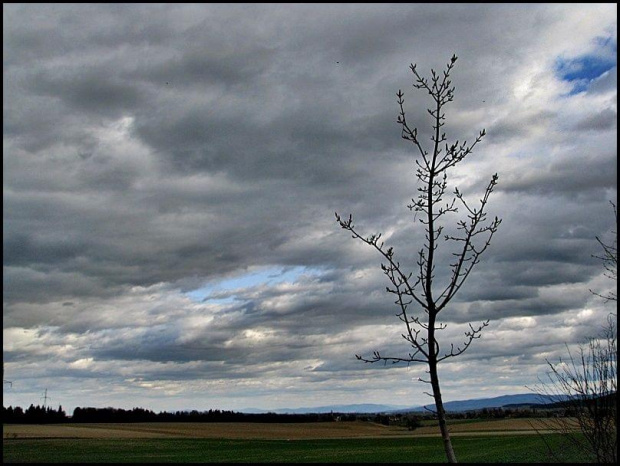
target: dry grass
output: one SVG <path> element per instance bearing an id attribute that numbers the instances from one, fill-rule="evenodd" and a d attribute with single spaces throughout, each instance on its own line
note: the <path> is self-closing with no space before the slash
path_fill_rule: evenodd
<path id="1" fill-rule="evenodd" d="M 438 426 L 425 426 L 412 431 L 396 426 L 385 426 L 368 422 L 351 422 L 285 423 L 126 423 L 90 424 L 28 425 L 3 425 L 3 438 L 92 438 L 110 439 L 117 438 L 214 438 L 237 439 L 292 439 L 367 438 L 433 436 L 439 435 Z M 494 434 L 535 433 L 535 429 L 548 432 L 549 426 L 542 421 L 529 419 L 504 419 L 498 420 L 451 424 L 450 430 L 453 435 L 477 435 Z"/>
<path id="2" fill-rule="evenodd" d="M 3 425 L 4 438 L 12 438 L 15 434 L 19 438 L 216 438 L 239 439 L 279 439 L 371 438 L 407 434 L 406 429 L 393 426 L 388 427 L 372 423 L 362 422 L 320 422 L 318 423 L 136 423 L 90 424 L 32 425 Z"/>
<path id="3" fill-rule="evenodd" d="M 496 434 L 501 433 L 535 433 L 536 431 L 545 432 L 550 432 L 555 425 L 554 421 L 543 419 L 518 418 L 514 419 L 502 419 L 457 423 L 449 424 L 450 434 L 491 433 Z M 421 427 L 415 430 L 415 435 L 428 435 L 439 434 L 439 429 L 437 425 Z"/>

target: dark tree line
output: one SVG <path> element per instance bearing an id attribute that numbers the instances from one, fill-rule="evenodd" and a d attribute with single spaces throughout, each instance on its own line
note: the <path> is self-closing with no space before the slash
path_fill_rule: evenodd
<path id="1" fill-rule="evenodd" d="M 68 416 L 61 406 L 55 410 L 51 408 L 32 405 L 24 411 L 21 407 L 2 407 L 2 423 L 9 424 L 93 423 L 177 422 L 249 422 L 272 423 L 301 423 L 342 421 L 346 422 L 359 421 L 374 422 L 386 425 L 401 425 L 412 429 L 419 426 L 419 420 L 436 420 L 436 414 L 425 412 L 366 414 L 362 413 L 326 413 L 292 414 L 260 413 L 252 414 L 218 410 L 198 411 L 155 412 L 147 409 L 135 408 L 128 410 L 109 407 L 105 408 L 76 407 L 72 417 Z M 470 419 L 550 417 L 559 418 L 575 416 L 575 412 L 570 401 L 563 401 L 557 403 L 496 408 L 486 408 L 461 412 L 447 412 L 445 416 L 449 419 Z M 593 404 L 602 400 L 591 400 Z"/>
<path id="2" fill-rule="evenodd" d="M 25 411 L 20 407 L 18 406 L 14 408 L 11 405 L 7 408 L 3 406 L 2 411 L 2 423 L 38 424 L 43 424 L 67 422 L 68 418 L 65 412 L 60 405 L 57 410 L 55 410 L 49 407 L 35 406 L 31 404 Z"/>
<path id="3" fill-rule="evenodd" d="M 72 417 L 68 417 L 60 406 L 57 410 L 32 405 L 25 411 L 20 407 L 3 407 L 2 415 L 3 423 L 12 424 L 40 424 L 70 422 L 75 423 L 123 423 L 146 422 L 242 422 L 283 423 L 326 422 L 339 420 L 344 421 L 352 421 L 356 419 L 355 415 L 335 413 L 290 414 L 262 413 L 254 413 L 250 414 L 224 410 L 160 412 L 156 413 L 151 410 L 140 408 L 134 408 L 130 410 L 108 407 L 104 408 L 80 407 L 75 408 Z"/>
<path id="4" fill-rule="evenodd" d="M 223 410 L 217 410 L 199 411 L 195 410 L 189 411 L 163 412 L 156 413 L 150 410 L 139 408 L 128 410 L 113 408 L 75 408 L 71 422 L 97 422 L 101 423 L 110 422 L 255 422 L 268 423 L 275 422 L 279 423 L 333 421 L 335 417 L 334 413 L 322 414 L 287 414 L 265 413 L 245 413 Z"/>

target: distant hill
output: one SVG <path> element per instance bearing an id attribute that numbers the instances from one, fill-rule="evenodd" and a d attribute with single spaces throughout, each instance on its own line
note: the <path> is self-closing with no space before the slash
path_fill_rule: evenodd
<path id="1" fill-rule="evenodd" d="M 377 413 L 394 412 L 400 410 L 407 410 L 407 407 L 403 405 L 363 404 L 349 404 L 345 405 L 332 405 L 315 407 L 285 408 L 270 410 L 251 408 L 242 409 L 241 412 L 246 413 L 262 413 L 271 412 L 279 414 L 297 414 L 320 413 L 328 413 L 332 412 L 337 413 Z"/>
<path id="2" fill-rule="evenodd" d="M 480 410 L 484 408 L 517 407 L 525 408 L 529 406 L 540 407 L 557 401 L 557 397 L 529 393 L 525 394 L 506 395 L 492 398 L 484 398 L 444 402 L 444 408 L 449 412 L 459 412 L 473 410 Z M 428 405 L 411 408 L 410 411 L 426 411 L 425 406 L 430 409 L 434 409 L 434 404 L 428 404 Z"/>
<path id="3" fill-rule="evenodd" d="M 331 405 L 314 407 L 286 408 L 271 410 L 267 410 L 252 408 L 241 409 L 242 413 L 264 413 L 271 412 L 279 414 L 297 414 L 320 413 L 362 413 L 366 414 L 373 413 L 397 413 L 426 411 L 425 406 L 430 409 L 434 410 L 434 404 L 413 407 L 378 404 L 349 404 L 345 405 Z M 473 410 L 480 410 L 484 408 L 514 407 L 529 407 L 527 406 L 540 407 L 558 400 L 547 396 L 529 393 L 525 394 L 506 395 L 497 397 L 452 401 L 443 404 L 447 412 L 459 412 Z"/>

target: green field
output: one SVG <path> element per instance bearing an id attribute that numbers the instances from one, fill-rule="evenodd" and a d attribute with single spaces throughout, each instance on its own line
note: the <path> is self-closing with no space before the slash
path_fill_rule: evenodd
<path id="1" fill-rule="evenodd" d="M 393 463 L 405 462 L 416 463 L 445 462 L 441 439 L 437 437 L 421 437 L 417 438 L 375 438 L 309 440 L 197 439 L 66 439 L 3 439 L 3 462 L 80 463 L 99 462 L 127 463 L 202 462 L 310 462 L 325 463 L 348 462 Z M 454 448 L 459 462 L 484 463 L 538 463 L 557 462 L 549 454 L 545 443 L 539 435 L 490 435 L 480 436 L 462 436 L 453 438 Z M 574 449 L 559 447 L 562 440 L 557 434 L 548 434 L 545 439 L 555 445 L 555 449 L 563 452 L 562 462 L 585 462 L 586 458 L 582 457 Z"/>

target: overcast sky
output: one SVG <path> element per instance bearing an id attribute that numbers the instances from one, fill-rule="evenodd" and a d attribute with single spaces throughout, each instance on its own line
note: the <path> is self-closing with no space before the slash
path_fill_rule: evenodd
<path id="1" fill-rule="evenodd" d="M 396 93 L 403 89 L 408 120 L 430 148 L 429 96 L 413 88 L 412 62 L 422 74 L 443 70 L 454 53 L 459 57 L 452 74 L 456 100 L 445 108 L 448 141 L 471 141 L 485 127 L 487 134 L 476 150 L 450 173 L 449 183 L 475 203 L 494 172 L 500 177 L 487 209 L 504 220 L 492 243 L 449 308 L 440 315 L 448 328 L 439 334 L 443 345 L 462 342 L 468 326 L 490 318 L 489 327 L 464 355 L 439 366 L 445 401 L 526 392 L 545 374 L 545 359 L 556 360 L 574 345 L 595 334 L 615 307 L 589 292 L 604 293 L 616 285 L 604 276 L 596 236 L 611 243 L 617 190 L 617 6 L 613 4 L 296 4 L 292 5 L 194 4 L 3 4 L 3 353 L 5 406 L 40 404 L 46 388 L 52 406 L 145 407 L 153 410 L 275 408 L 351 403 L 383 403 L 412 406 L 430 403 L 423 366 L 371 365 L 357 361 L 354 354 L 371 355 L 373 350 L 404 357 L 409 351 L 377 253 L 337 226 L 333 212 L 353 217 L 362 234 L 382 233 L 402 263 L 412 270 L 425 235 L 406 205 L 416 196 L 415 151 L 401 138 Z M 442 244 L 442 254 L 449 259 L 449 244 Z M 459 214 L 445 220 L 455 226 Z"/>

